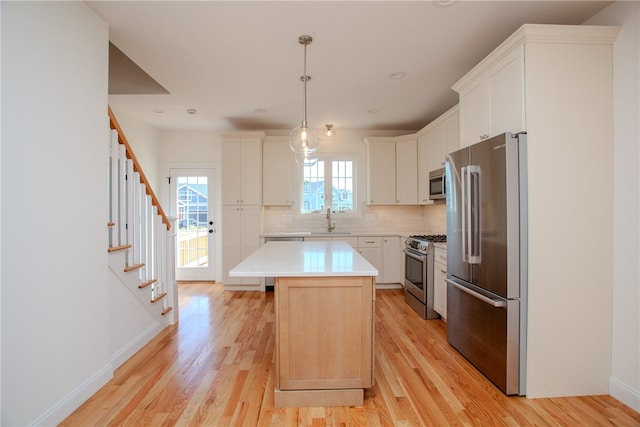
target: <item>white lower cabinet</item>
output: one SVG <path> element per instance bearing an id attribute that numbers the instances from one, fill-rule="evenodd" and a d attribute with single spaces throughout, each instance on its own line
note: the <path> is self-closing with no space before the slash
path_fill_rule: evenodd
<path id="1" fill-rule="evenodd" d="M 234 290 L 251 289 L 258 289 L 260 285 L 260 279 L 257 277 L 230 277 L 228 273 L 234 267 L 249 255 L 258 249 L 260 242 L 260 206 L 255 206 L 223 206 L 222 210 L 223 220 L 222 252 L 223 258 L 223 282 L 226 289 Z"/>
<path id="2" fill-rule="evenodd" d="M 445 280 L 447 272 L 447 254 L 446 249 L 436 247 L 434 253 L 434 309 L 446 322 L 447 314 L 447 285 Z"/>
<path id="3" fill-rule="evenodd" d="M 403 269 L 401 269 L 401 264 L 400 237 L 396 236 L 390 237 L 383 237 L 382 242 L 383 272 L 382 283 L 402 283 Z"/>
<path id="4" fill-rule="evenodd" d="M 377 236 L 362 236 L 358 237 L 332 236 L 315 236 L 303 238 L 306 241 L 317 241 L 338 240 L 345 241 L 350 245 L 378 270 L 379 274 L 376 278 L 376 284 L 392 285 L 393 288 L 402 283 L 403 268 L 401 264 L 400 237 L 396 236 L 385 237 Z"/>

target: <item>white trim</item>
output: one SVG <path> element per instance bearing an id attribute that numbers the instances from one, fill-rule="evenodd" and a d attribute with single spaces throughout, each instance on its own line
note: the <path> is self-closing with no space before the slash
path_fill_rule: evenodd
<path id="1" fill-rule="evenodd" d="M 360 169 L 363 165 L 362 157 L 356 153 L 339 153 L 330 152 L 318 154 L 318 161 L 323 161 L 328 162 L 324 167 L 330 170 L 332 161 L 352 161 L 353 167 L 353 175 L 352 175 L 354 190 L 352 202 L 353 206 L 352 211 L 331 213 L 336 219 L 355 218 L 363 218 L 363 210 L 359 203 L 359 198 L 362 198 L 359 177 L 359 173 Z M 298 219 L 325 218 L 326 214 L 324 210 L 321 212 L 314 212 L 302 213 L 301 208 L 303 201 L 303 192 L 302 183 L 304 179 L 304 175 L 303 166 L 296 163 L 296 186 L 294 199 L 291 206 L 294 210 L 294 217 Z M 326 187 L 325 189 L 325 201 L 326 199 Z"/>
<path id="2" fill-rule="evenodd" d="M 610 376 L 609 383 L 609 394 L 616 399 L 620 401 L 634 410 L 640 413 L 640 390 L 634 390 L 629 386 Z"/>
<path id="3" fill-rule="evenodd" d="M 140 333 L 128 343 L 112 355 L 111 356 L 110 363 L 114 370 L 118 368 L 123 364 L 137 352 L 145 346 L 163 330 L 165 326 L 157 322 Z"/>
<path id="4" fill-rule="evenodd" d="M 110 362 L 90 377 L 82 384 L 74 390 L 63 399 L 43 413 L 43 414 L 27 425 L 32 426 L 43 426 L 56 425 L 62 421 L 85 402 L 109 381 L 113 378 L 114 369 Z"/>

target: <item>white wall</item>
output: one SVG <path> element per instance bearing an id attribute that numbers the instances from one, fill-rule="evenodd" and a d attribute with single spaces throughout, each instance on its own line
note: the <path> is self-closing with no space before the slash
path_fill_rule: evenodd
<path id="1" fill-rule="evenodd" d="M 2 425 L 55 424 L 92 394 L 110 378 L 106 236 L 107 206 L 105 181 L 108 149 L 107 87 L 108 75 L 108 27 L 83 2 L 2 2 L 2 248 L 1 270 L 2 316 Z"/>
<path id="2" fill-rule="evenodd" d="M 640 212 L 639 208 L 640 190 L 640 127 L 640 65 L 640 3 L 636 1 L 621 1 L 609 6 L 585 23 L 593 25 L 617 25 L 622 27 L 614 45 L 613 62 L 614 143 L 613 148 L 613 207 L 614 215 L 613 238 L 613 303 L 612 358 L 610 384 L 610 394 L 640 412 L 640 243 Z"/>
<path id="3" fill-rule="evenodd" d="M 112 111 L 121 127 L 138 161 L 154 192 L 157 196 L 158 189 L 161 185 L 160 158 L 159 150 L 160 142 L 160 131 L 141 122 L 129 114 L 112 106 Z"/>
<path id="4" fill-rule="evenodd" d="M 161 203 L 166 209 L 167 214 L 172 211 L 169 205 L 169 186 L 166 177 L 169 176 L 169 167 L 175 167 L 186 168 L 191 167 L 198 168 L 216 163 L 220 164 L 221 160 L 221 149 L 222 143 L 218 132 L 214 131 L 177 131 L 165 130 L 160 133 L 159 156 L 161 183 L 157 193 Z M 217 200 L 220 201 L 219 190 Z"/>

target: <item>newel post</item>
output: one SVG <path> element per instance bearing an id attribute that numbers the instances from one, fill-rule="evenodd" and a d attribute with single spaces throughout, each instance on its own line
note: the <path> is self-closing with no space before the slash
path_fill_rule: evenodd
<path id="1" fill-rule="evenodd" d="M 169 305 L 174 308 L 167 314 L 169 316 L 168 323 L 173 324 L 177 323 L 179 319 L 179 302 L 177 281 L 175 277 L 176 265 L 176 253 L 177 217 L 167 217 L 171 227 L 166 234 L 165 248 L 164 271 L 167 289 L 166 290 Z"/>

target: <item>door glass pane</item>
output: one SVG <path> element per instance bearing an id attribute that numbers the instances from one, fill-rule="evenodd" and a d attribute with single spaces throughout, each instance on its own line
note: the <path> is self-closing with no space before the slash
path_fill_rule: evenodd
<path id="1" fill-rule="evenodd" d="M 177 237 L 178 242 L 177 249 L 177 266 L 184 268 L 200 268 L 208 266 L 209 239 L 208 235 L 209 231 L 208 177 L 204 176 L 180 176 L 176 178 L 177 192 L 177 222 L 178 226 Z"/>

